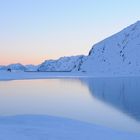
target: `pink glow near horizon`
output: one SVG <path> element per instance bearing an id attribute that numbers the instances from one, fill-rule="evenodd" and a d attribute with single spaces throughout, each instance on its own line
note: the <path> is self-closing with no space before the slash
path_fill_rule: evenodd
<path id="1" fill-rule="evenodd" d="M 0 65 L 4 65 L 12 63 L 34 64 L 38 64 L 42 63 L 45 59 L 56 59 L 63 56 L 81 55 L 82 54 L 87 55 L 89 51 L 93 44 L 119 31 L 125 27 L 139 20 L 140 16 L 139 15 L 140 11 L 139 4 L 140 6 L 140 1 L 136 0 L 131 1 L 125 0 L 109 1 L 111 0 L 102 1 L 98 0 L 87 0 L 83 1 L 79 0 L 69 0 L 71 1 L 61 0 L 57 1 L 57 0 L 48 1 L 44 0 L 39 1 L 29 0 L 15 0 L 13 1 L 9 0 L 4 1 L 0 1 L 0 61 Z"/>

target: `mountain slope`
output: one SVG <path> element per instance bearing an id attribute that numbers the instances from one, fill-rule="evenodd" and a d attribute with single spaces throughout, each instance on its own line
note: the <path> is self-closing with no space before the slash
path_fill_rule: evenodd
<path id="1" fill-rule="evenodd" d="M 6 66 L 0 65 L 0 71 L 5 71 L 6 70 Z"/>
<path id="2" fill-rule="evenodd" d="M 30 72 L 34 72 L 38 70 L 37 69 L 41 66 L 39 65 L 34 65 L 30 64 L 32 65 L 25 65 L 26 69 L 26 71 Z"/>
<path id="3" fill-rule="evenodd" d="M 81 71 L 85 71 L 94 74 L 116 74 L 114 75 L 122 74 L 139 74 L 140 72 L 140 21 L 139 21 L 134 24 L 126 28 L 120 32 L 98 43 L 94 45 L 90 51 L 86 61 L 85 61 L 81 67 Z"/>
<path id="4" fill-rule="evenodd" d="M 80 56 L 63 57 L 62 57 L 57 60 L 47 60 L 43 63 L 42 63 L 38 69 L 38 71 L 43 71 L 58 72 L 65 72 L 78 71 L 78 70 L 80 66 L 83 62 L 84 56 L 82 55 L 78 55 Z"/>
<path id="5" fill-rule="evenodd" d="M 23 65 L 19 63 L 15 63 L 17 64 L 11 64 L 7 66 L 5 66 L 5 70 L 12 71 L 25 71 L 26 69 L 27 68 Z"/>

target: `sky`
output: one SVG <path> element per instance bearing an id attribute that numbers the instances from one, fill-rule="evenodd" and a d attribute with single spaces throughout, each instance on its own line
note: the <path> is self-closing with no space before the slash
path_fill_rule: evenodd
<path id="1" fill-rule="evenodd" d="M 37 64 L 41 63 L 47 59 L 56 59 L 62 56 L 67 56 L 84 54 L 87 55 L 93 44 L 94 44 L 109 36 L 134 23 L 138 20 L 140 20 L 140 0 L 76 0 L 0 0 L 0 65 L 6 65 L 12 63 L 33 64 Z"/>

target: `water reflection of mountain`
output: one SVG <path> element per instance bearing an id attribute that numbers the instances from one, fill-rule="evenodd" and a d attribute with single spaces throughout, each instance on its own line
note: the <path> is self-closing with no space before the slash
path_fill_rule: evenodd
<path id="1" fill-rule="evenodd" d="M 139 121 L 140 121 L 140 78 L 96 78 L 94 79 L 91 78 L 87 79 L 81 79 L 82 83 L 84 82 L 88 87 L 92 96 L 93 96 L 101 100 L 106 103 L 110 104 L 110 105 L 115 107 L 125 113 Z"/>

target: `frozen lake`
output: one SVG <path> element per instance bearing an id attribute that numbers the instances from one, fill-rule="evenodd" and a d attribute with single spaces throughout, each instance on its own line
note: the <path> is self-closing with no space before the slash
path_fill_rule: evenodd
<path id="1" fill-rule="evenodd" d="M 28 80 L 6 81 L 0 81 L 0 116 L 27 115 L 49 115 L 70 118 L 83 121 L 106 126 L 117 129 L 126 131 L 135 132 L 140 132 L 140 78 L 84 78 L 80 79 L 55 79 L 33 80 Z"/>

